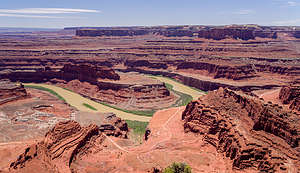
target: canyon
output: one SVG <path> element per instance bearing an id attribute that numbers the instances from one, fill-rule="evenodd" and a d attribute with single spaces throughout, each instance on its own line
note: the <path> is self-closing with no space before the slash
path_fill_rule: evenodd
<path id="1" fill-rule="evenodd" d="M 120 75 L 115 72 L 112 68 L 97 66 L 89 64 L 65 64 L 62 68 L 57 67 L 52 69 L 48 66 L 40 66 L 41 69 L 23 70 L 4 70 L 0 75 L 0 79 L 9 79 L 13 81 L 17 81 L 27 83 L 47 83 L 54 84 L 61 87 L 69 89 L 99 102 L 103 102 L 116 105 L 125 105 L 127 109 L 142 109 L 151 110 L 159 106 L 169 106 L 175 103 L 177 96 L 172 93 L 166 88 L 164 84 L 152 79 L 137 75 L 130 75 L 130 78 L 135 78 L 136 80 L 142 82 L 132 82 L 128 79 L 128 75 L 124 74 Z M 153 107 L 144 105 L 149 102 L 153 102 Z"/>
<path id="2" fill-rule="evenodd" d="M 184 162 L 190 165 L 193 171 L 197 172 L 214 170 L 232 172 L 297 172 L 299 167 L 299 119 L 297 118 L 300 114 L 288 112 L 278 105 L 266 102 L 256 96 L 251 96 L 241 92 L 221 88 L 217 91 L 212 91 L 189 104 L 185 107 L 170 108 L 156 112 L 149 124 L 147 140 L 137 146 L 128 144 L 126 135 L 118 135 L 128 133 L 126 122 L 108 115 L 106 119 L 115 121 L 107 124 L 99 125 L 93 124 L 83 127 L 74 121 L 60 122 L 47 132 L 42 140 L 28 147 L 15 161 L 11 162 L 9 170 L 13 172 L 29 172 L 33 170 L 48 172 L 91 172 L 114 171 L 149 172 L 161 170 L 171 163 L 173 159 Z M 110 132 L 102 129 L 113 129 Z"/>
<path id="3" fill-rule="evenodd" d="M 299 172 L 300 161 L 299 144 L 299 118 L 300 114 L 299 85 L 300 76 L 299 27 L 246 25 L 211 26 L 187 25 L 183 26 L 124 27 L 77 27 L 50 31 L 10 32 L 0 33 L 0 158 L 0 172 L 160 172 L 174 162 L 183 162 L 189 165 L 194 172 Z M 120 117 L 120 112 L 127 115 Z"/>

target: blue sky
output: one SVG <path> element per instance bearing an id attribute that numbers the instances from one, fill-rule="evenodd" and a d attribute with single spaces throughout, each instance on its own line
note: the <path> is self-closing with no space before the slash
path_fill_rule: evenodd
<path id="1" fill-rule="evenodd" d="M 295 25 L 300 26 L 300 0 L 184 0 L 92 0 L 2 0 L 0 8 L 0 27 L 31 27 L 54 28 L 58 28 L 76 26 L 136 26 L 145 25 L 149 26 L 154 25 L 177 25 L 188 24 L 211 25 L 240 24 L 280 25 Z"/>

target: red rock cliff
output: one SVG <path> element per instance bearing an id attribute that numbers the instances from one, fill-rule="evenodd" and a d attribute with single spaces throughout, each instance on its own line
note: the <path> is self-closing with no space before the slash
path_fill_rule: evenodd
<path id="1" fill-rule="evenodd" d="M 226 89 L 220 88 L 219 90 L 211 92 L 206 96 L 197 101 L 194 101 L 188 104 L 182 116 L 184 123 L 185 132 L 192 132 L 204 135 L 206 141 L 214 146 L 227 157 L 231 159 L 233 168 L 238 169 L 254 168 L 261 171 L 270 172 L 279 171 L 286 172 L 298 170 L 300 158 L 299 147 L 299 120 L 295 114 L 289 113 L 284 111 L 279 107 L 275 105 L 262 103 L 263 101 L 245 94 Z M 289 162 L 291 165 L 287 166 Z"/>
<path id="2" fill-rule="evenodd" d="M 27 96 L 27 93 L 23 85 L 21 84 L 13 83 L 9 80 L 7 79 L 3 79 L 1 80 L 0 81 L 0 104 L 3 104 L 7 102 L 13 101 L 18 99 L 23 98 Z"/>
<path id="3" fill-rule="evenodd" d="M 284 104 L 290 104 L 290 109 L 292 109 L 300 111 L 300 84 L 293 84 L 293 85 L 282 87 L 279 94 L 279 98 L 282 102 Z"/>

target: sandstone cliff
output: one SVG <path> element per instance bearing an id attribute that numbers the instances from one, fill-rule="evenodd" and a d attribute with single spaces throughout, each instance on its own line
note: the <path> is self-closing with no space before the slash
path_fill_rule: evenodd
<path id="1" fill-rule="evenodd" d="M 206 141 L 217 148 L 219 152 L 224 153 L 224 155 L 232 160 L 232 165 L 234 169 L 239 169 L 254 168 L 260 171 L 269 172 L 279 171 L 286 172 L 298 172 L 300 154 L 299 151 L 299 122 L 298 115 L 286 112 L 279 107 L 275 105 L 263 103 L 260 99 L 238 92 L 227 89 L 220 88 L 219 90 L 211 92 L 206 96 L 187 105 L 182 117 L 184 121 L 184 127 L 186 132 L 190 132 L 198 133 L 205 136 Z"/>
<path id="2" fill-rule="evenodd" d="M 58 69 L 53 69 L 46 67 L 41 66 L 40 68 L 32 70 L 17 70 L 13 71 L 13 70 L 2 71 L 0 74 L 0 79 L 7 78 L 13 81 L 30 82 L 37 82 L 35 83 L 47 82 L 53 79 L 59 79 L 69 81 L 76 79 L 92 83 L 97 83 L 98 79 L 104 79 L 119 80 L 120 76 L 112 69 L 108 67 L 98 66 L 93 65 L 89 64 L 78 64 L 80 65 L 72 64 L 65 64 L 62 68 Z"/>
<path id="3" fill-rule="evenodd" d="M 90 65 L 88 64 L 81 64 L 77 65 L 71 64 L 67 64 L 59 71 L 61 71 L 62 77 L 63 79 L 68 81 L 76 79 L 83 81 L 91 81 L 91 80 L 100 78 L 101 79 L 106 79 L 119 80 L 120 78 L 120 76 L 112 69 L 111 68 L 102 66 L 102 67 Z"/>
<path id="4" fill-rule="evenodd" d="M 10 80 L 6 79 L 1 79 L 0 82 L 0 105 L 8 102 L 13 101 L 18 99 L 23 98 L 27 96 L 27 93 L 23 85 L 19 83 L 12 83 Z"/>
<path id="5" fill-rule="evenodd" d="M 11 163 L 10 168 L 10 172 L 30 172 L 33 168 L 35 171 L 46 172 L 62 172 L 60 173 L 73 172 L 70 168 L 71 164 L 76 160 L 83 156 L 100 151 L 103 146 L 101 145 L 106 138 L 104 134 L 118 136 L 123 137 L 127 137 L 128 128 L 126 122 L 112 115 L 113 116 L 108 117 L 105 123 L 99 127 L 96 125 L 92 124 L 86 127 L 81 127 L 78 122 L 73 121 L 61 122 L 55 125 L 51 130 L 46 133 L 45 138 L 41 141 L 27 148 L 24 153 L 20 155 L 16 161 Z M 110 129 L 105 126 L 112 125 Z"/>
<path id="6" fill-rule="evenodd" d="M 254 77 L 256 76 L 255 72 L 251 65 L 237 66 L 232 66 L 220 65 L 203 62 L 184 62 L 177 65 L 177 70 L 183 69 L 187 69 L 204 70 L 215 78 L 225 78 L 230 79 L 237 80 Z"/>
<path id="7" fill-rule="evenodd" d="M 300 85 L 298 84 L 291 84 L 293 85 L 282 87 L 279 94 L 279 99 L 281 100 L 283 104 L 290 104 L 289 108 L 292 109 L 300 111 Z"/>

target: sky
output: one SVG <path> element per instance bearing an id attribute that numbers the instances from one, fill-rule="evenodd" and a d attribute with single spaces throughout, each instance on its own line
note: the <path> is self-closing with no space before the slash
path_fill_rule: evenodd
<path id="1" fill-rule="evenodd" d="M 0 27 L 18 27 L 41 28 L 57 28 L 83 26 L 146 26 L 169 25 L 216 25 L 239 24 L 279 25 L 283 25 L 300 26 L 300 0 L 2 0 L 0 7 Z"/>

